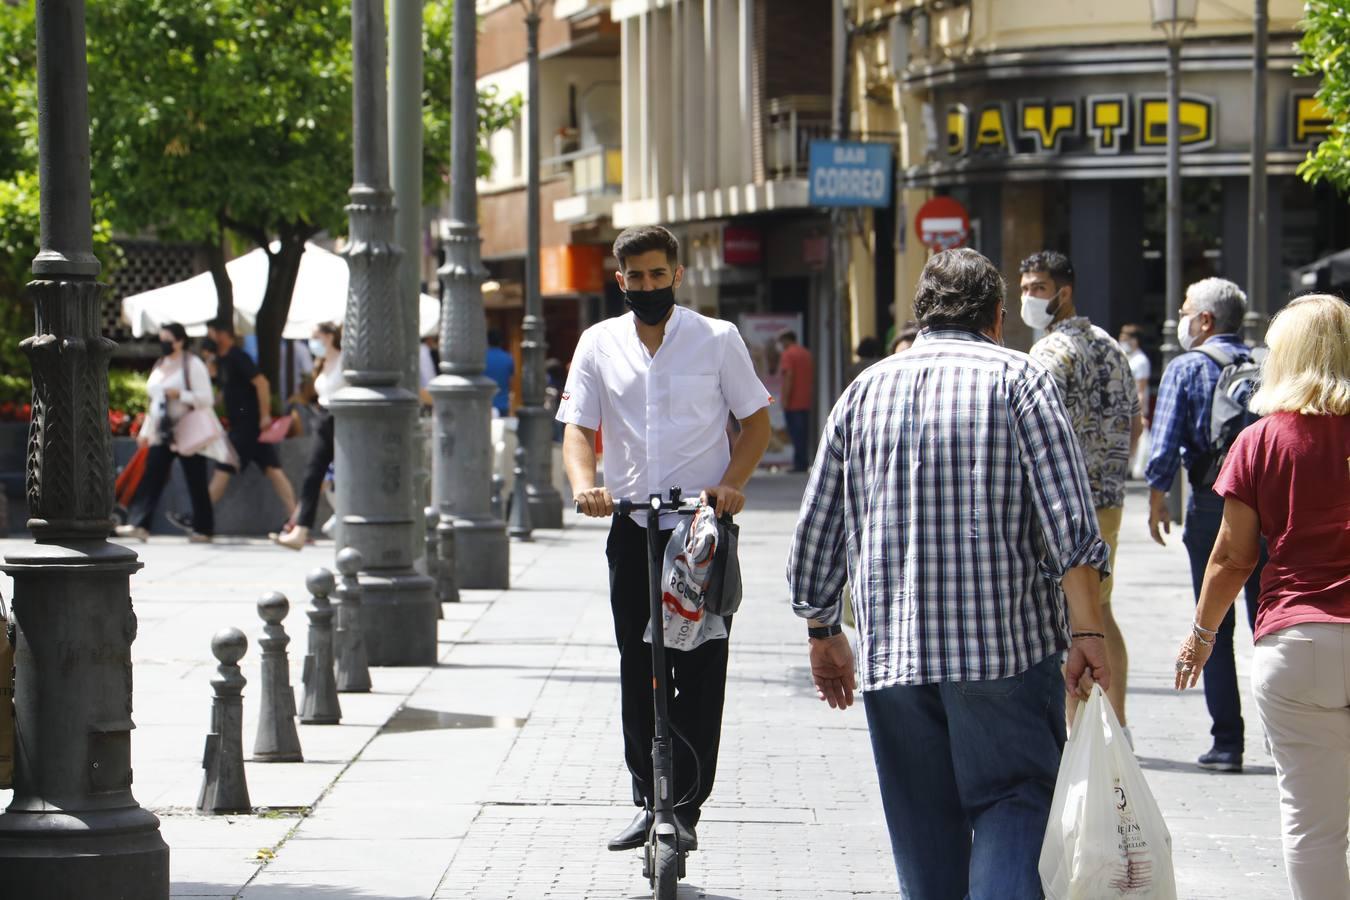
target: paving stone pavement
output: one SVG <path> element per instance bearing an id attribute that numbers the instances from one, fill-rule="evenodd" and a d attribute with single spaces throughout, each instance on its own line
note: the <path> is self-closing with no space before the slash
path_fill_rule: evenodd
<path id="1" fill-rule="evenodd" d="M 291 554 L 255 541 L 194 548 L 166 538 L 138 548 L 148 566 L 132 583 L 141 631 L 134 649 L 137 729 L 133 744 L 137 799 L 160 814 L 171 847 L 174 897 L 424 900 L 428 898 L 634 898 L 649 896 L 638 853 L 608 853 L 603 841 L 632 817 L 619 735 L 617 668 L 603 559 L 605 522 L 571 520 L 565 532 L 536 532 L 534 543 L 513 545 L 511 591 L 468 591 L 440 625 L 441 661 L 435 668 L 374 669 L 370 695 L 344 695 L 341 726 L 300 726 L 307 763 L 247 765 L 254 804 L 271 809 L 255 816 L 199 817 L 192 813 L 209 710 L 210 634 L 222 625 L 239 625 L 254 639 L 261 628 L 252 605 L 261 592 L 281 588 L 291 598 L 292 678 L 297 687 L 304 642 L 304 572 L 332 560 L 331 544 Z M 755 900 L 897 896 L 862 708 L 840 713 L 817 701 L 808 679 L 803 625 L 787 610 L 782 572 L 802 484 L 800 476 L 758 477 L 741 523 L 747 601 L 735 624 L 719 774 L 680 897 Z M 1262 898 L 1287 896 L 1280 855 L 1276 790 L 1246 681 L 1251 637 L 1240 640 L 1239 665 L 1248 717 L 1247 770 L 1242 776 L 1202 773 L 1191 763 L 1208 745 L 1208 721 L 1199 691 L 1178 695 L 1170 688 L 1171 663 L 1193 609 L 1179 533 L 1162 549 L 1147 540 L 1143 496 L 1134 489 L 1126 506 L 1115 606 L 1131 650 L 1131 722 L 1141 763 L 1172 830 L 1180 898 Z M 245 748 L 252 747 L 257 698 L 245 688 Z M 243 671 L 256 686 L 258 649 L 251 647 Z M 0 540 L 0 553 L 19 543 Z"/>

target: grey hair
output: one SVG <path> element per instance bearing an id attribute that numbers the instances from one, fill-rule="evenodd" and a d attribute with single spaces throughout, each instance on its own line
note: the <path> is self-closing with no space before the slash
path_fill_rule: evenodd
<path id="1" fill-rule="evenodd" d="M 1186 296 L 1196 313 L 1209 312 L 1214 320 L 1215 334 L 1237 333 L 1241 330 L 1247 306 L 1247 297 L 1235 283 L 1218 277 L 1210 277 L 1194 283 L 1187 289 Z"/>

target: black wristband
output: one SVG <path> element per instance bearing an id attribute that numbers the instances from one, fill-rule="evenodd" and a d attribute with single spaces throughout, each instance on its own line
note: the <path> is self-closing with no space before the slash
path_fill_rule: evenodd
<path id="1" fill-rule="evenodd" d="M 836 623 L 832 625 L 816 627 L 808 627 L 808 637 L 811 639 L 825 639 L 842 633 L 842 626 Z"/>
<path id="2" fill-rule="evenodd" d="M 1085 631 L 1080 631 L 1078 632 L 1072 632 L 1071 636 L 1073 639 L 1084 638 L 1094 638 L 1105 639 L 1104 633 Z"/>

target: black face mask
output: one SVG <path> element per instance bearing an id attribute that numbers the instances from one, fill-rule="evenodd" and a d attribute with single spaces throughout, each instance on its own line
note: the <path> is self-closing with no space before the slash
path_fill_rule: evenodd
<path id="1" fill-rule="evenodd" d="M 674 288 L 671 286 L 647 291 L 625 291 L 625 303 L 643 323 L 652 326 L 660 325 L 675 303 Z"/>
<path id="2" fill-rule="evenodd" d="M 173 343 L 169 341 L 159 341 L 162 355 L 166 356 L 172 354 L 175 348 Z"/>

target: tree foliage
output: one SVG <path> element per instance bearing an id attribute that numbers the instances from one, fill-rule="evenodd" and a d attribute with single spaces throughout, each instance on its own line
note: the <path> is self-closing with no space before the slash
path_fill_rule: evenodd
<path id="1" fill-rule="evenodd" d="M 1318 101 L 1326 109 L 1331 120 L 1331 134 L 1312 151 L 1297 171 L 1308 181 L 1326 181 L 1342 191 L 1350 191 L 1350 6 L 1343 0 L 1308 0 L 1302 25 L 1303 35 L 1297 45 L 1304 58 L 1297 69 L 1300 74 L 1318 76 L 1321 80 L 1316 95 Z"/>
<path id="2" fill-rule="evenodd" d="M 337 0 L 88 0 L 87 21 L 92 139 L 91 158 L 97 209 L 104 211 L 119 234 L 152 234 L 162 239 L 203 244 L 210 253 L 226 310 L 231 290 L 223 266 L 227 231 L 269 252 L 269 280 L 257 324 L 261 368 L 276 379 L 278 347 L 305 242 L 321 233 L 345 233 L 347 193 L 352 181 L 352 57 L 350 3 Z M 0 2 L 0 74 L 6 75 L 0 90 L 0 268 L 28 250 L 11 246 L 37 236 L 35 194 L 21 177 L 36 170 L 36 126 L 31 3 L 14 8 Z M 424 200 L 433 201 L 444 189 L 449 167 L 451 0 L 431 0 L 425 5 Z M 519 101 L 480 96 L 480 139 L 518 116 Z"/>

